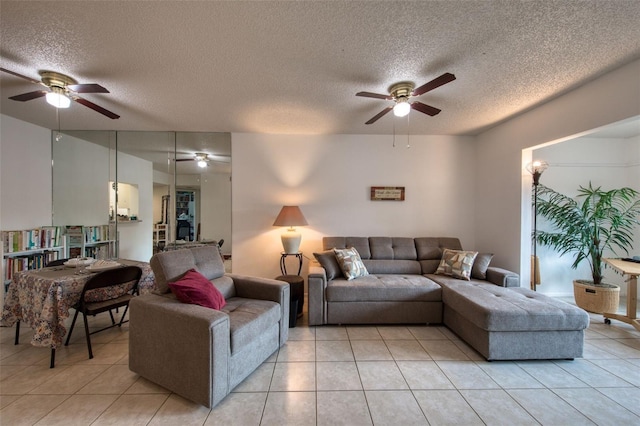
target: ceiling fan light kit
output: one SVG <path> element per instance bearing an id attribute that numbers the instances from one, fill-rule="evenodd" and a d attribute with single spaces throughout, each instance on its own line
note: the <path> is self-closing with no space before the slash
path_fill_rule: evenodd
<path id="1" fill-rule="evenodd" d="M 371 124 L 375 122 L 390 111 L 393 110 L 396 117 L 403 117 L 408 115 L 411 109 L 413 109 L 428 115 L 433 116 L 437 115 L 442 110 L 417 101 L 410 102 L 411 97 L 416 97 L 452 81 L 457 77 L 449 72 L 442 75 L 415 89 L 414 83 L 410 82 L 400 82 L 388 87 L 389 95 L 380 94 L 368 92 L 358 92 L 355 96 L 367 97 L 386 100 L 393 100 L 395 105 L 387 107 L 364 124 Z"/>
<path id="2" fill-rule="evenodd" d="M 44 96 L 47 102 L 51 105 L 57 108 L 68 108 L 72 100 L 112 119 L 118 119 L 120 116 L 77 95 L 79 93 L 110 93 L 107 89 L 95 83 L 85 84 L 78 84 L 76 80 L 66 75 L 51 71 L 40 71 L 39 73 L 41 80 L 39 81 L 15 72 L 0 67 L 1 71 L 45 87 L 50 90 L 39 90 L 9 97 L 12 100 L 23 102 L 39 98 Z"/>
<path id="3" fill-rule="evenodd" d="M 403 117 L 409 114 L 411 107 L 409 103 L 407 98 L 399 98 L 395 106 L 393 107 L 394 115 L 398 117 Z"/>
<path id="4" fill-rule="evenodd" d="M 207 167 L 209 161 L 208 154 L 204 153 L 196 153 L 195 156 L 195 160 L 197 161 L 197 165 L 202 168 Z"/>
<path id="5" fill-rule="evenodd" d="M 64 93 L 64 90 L 58 87 L 52 87 L 51 90 L 53 90 L 45 95 L 47 103 L 57 108 L 69 108 L 71 101 L 68 96 Z"/>

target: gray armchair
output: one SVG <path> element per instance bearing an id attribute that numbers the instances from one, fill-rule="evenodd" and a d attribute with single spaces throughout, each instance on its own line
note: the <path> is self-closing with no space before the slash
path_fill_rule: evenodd
<path id="1" fill-rule="evenodd" d="M 216 247 L 208 246 L 154 254 L 150 261 L 156 280 L 156 293 L 138 297 L 130 302 L 129 367 L 131 371 L 188 399 L 209 407 L 216 405 L 288 339 L 289 298 L 289 284 L 276 280 L 230 274 L 225 274 L 222 260 Z M 180 302 L 169 290 L 168 282 L 175 281 L 193 267 L 209 279 L 225 297 L 226 304 L 220 311 Z"/>

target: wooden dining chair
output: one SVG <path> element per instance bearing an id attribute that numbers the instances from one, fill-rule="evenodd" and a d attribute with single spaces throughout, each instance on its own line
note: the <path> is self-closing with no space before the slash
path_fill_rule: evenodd
<path id="1" fill-rule="evenodd" d="M 142 274 L 141 268 L 134 266 L 126 266 L 107 270 L 92 276 L 85 284 L 78 302 L 74 307 L 76 311 L 65 344 L 68 346 L 79 312 L 83 314 L 85 333 L 90 360 L 93 358 L 90 335 L 103 331 L 116 326 L 120 327 L 124 323 L 129 321 L 123 321 L 128 311 L 129 301 L 139 293 L 138 284 Z M 90 332 L 87 319 L 87 315 L 94 315 L 108 311 L 111 317 L 111 325 L 95 331 Z M 119 322 L 115 321 L 111 309 L 125 307 Z"/>

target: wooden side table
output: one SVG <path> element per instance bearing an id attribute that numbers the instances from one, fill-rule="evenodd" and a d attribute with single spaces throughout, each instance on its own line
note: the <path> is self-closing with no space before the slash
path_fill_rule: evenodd
<path id="1" fill-rule="evenodd" d="M 297 318 L 303 315 L 304 297 L 304 279 L 298 275 L 282 275 L 275 278 L 275 279 L 289 283 L 290 287 L 290 310 L 289 327 L 292 328 L 296 327 Z"/>
<path id="2" fill-rule="evenodd" d="M 637 294 L 638 276 L 640 276 L 640 264 L 619 259 L 604 258 L 604 261 L 614 269 L 623 274 L 629 276 L 627 294 L 627 310 L 626 315 L 620 315 L 616 313 L 604 313 L 605 323 L 610 324 L 610 319 L 614 319 L 633 325 L 636 329 L 640 330 L 640 322 L 637 318 L 636 306 L 637 304 Z"/>

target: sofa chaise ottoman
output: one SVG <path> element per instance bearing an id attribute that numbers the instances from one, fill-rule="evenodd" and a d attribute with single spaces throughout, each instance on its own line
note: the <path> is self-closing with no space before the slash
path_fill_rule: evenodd
<path id="1" fill-rule="evenodd" d="M 156 283 L 155 293 L 134 298 L 130 303 L 129 366 L 131 371 L 190 400 L 208 407 L 215 406 L 262 363 L 287 342 L 289 327 L 289 285 L 283 281 L 225 273 L 223 262 L 217 247 L 208 246 L 158 253 L 152 257 L 150 263 L 154 272 Z M 226 304 L 219 310 L 179 301 L 170 290 L 169 283 L 178 280 L 193 268 L 214 285 L 224 297 Z"/>
<path id="2" fill-rule="evenodd" d="M 437 273 L 445 249 L 463 251 L 458 238 L 329 237 L 324 237 L 323 243 L 324 252 L 315 254 L 320 264 L 309 269 L 309 325 L 334 324 L 443 323 L 489 360 L 542 359 L 572 359 L 583 355 L 584 331 L 589 325 L 589 315 L 580 308 L 519 286 L 519 276 L 507 270 L 489 265 L 490 255 L 476 256 L 480 265 L 475 265 L 468 280 Z M 367 271 L 365 275 L 349 280 L 340 274 L 341 265 L 331 254 L 334 248 L 342 249 L 355 246 Z"/>
<path id="3" fill-rule="evenodd" d="M 448 277 L 427 275 L 437 280 L 442 287 L 443 305 L 443 323 L 488 360 L 568 359 L 583 357 L 584 330 L 589 326 L 589 316 L 583 309 L 522 287 L 506 288 L 479 282 L 467 282 Z"/>

